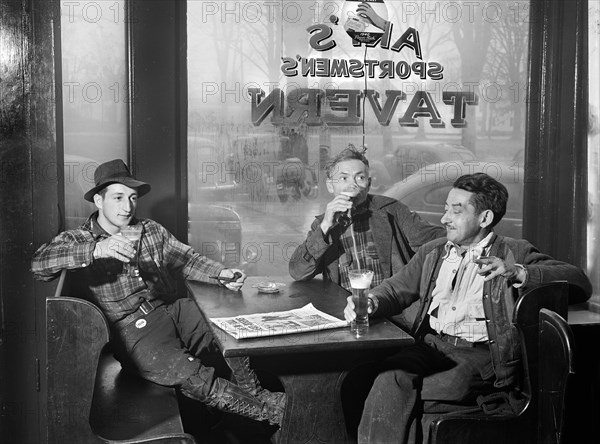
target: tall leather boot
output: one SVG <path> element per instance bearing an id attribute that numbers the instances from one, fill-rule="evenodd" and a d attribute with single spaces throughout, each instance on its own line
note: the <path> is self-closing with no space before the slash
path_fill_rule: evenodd
<path id="1" fill-rule="evenodd" d="M 250 366 L 250 361 L 248 356 L 242 357 L 228 358 L 224 358 L 232 371 L 236 382 L 240 387 L 259 399 L 270 404 L 282 410 L 282 415 L 285 408 L 286 396 L 284 392 L 272 392 L 263 388 L 260 384 L 254 371 Z"/>
<path id="2" fill-rule="evenodd" d="M 228 413 L 234 413 L 252 419 L 260 421 L 266 420 L 272 425 L 280 425 L 283 418 L 283 412 L 269 404 L 256 398 L 240 387 L 224 379 L 216 377 L 207 395 L 203 386 L 196 386 L 189 380 L 181 386 L 181 391 L 184 395 L 202 402 L 208 406 L 213 407 Z"/>

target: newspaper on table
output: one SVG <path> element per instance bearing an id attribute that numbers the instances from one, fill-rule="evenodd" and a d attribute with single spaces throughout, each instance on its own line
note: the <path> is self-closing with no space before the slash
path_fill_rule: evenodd
<path id="1" fill-rule="evenodd" d="M 286 311 L 234 316 L 235 317 L 211 318 L 212 322 L 236 339 L 242 339 L 290 334 L 302 332 L 323 330 L 344 327 L 348 326 L 346 322 L 319 310 L 310 303 L 301 308 Z"/>

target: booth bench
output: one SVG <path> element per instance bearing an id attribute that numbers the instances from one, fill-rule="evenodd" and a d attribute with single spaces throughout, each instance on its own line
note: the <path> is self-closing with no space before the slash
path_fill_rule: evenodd
<path id="1" fill-rule="evenodd" d="M 196 442 L 191 435 L 184 433 L 175 390 L 149 382 L 122 370 L 119 362 L 114 359 L 109 347 L 109 328 L 106 318 L 96 306 L 83 299 L 64 296 L 53 296 L 46 299 L 47 317 L 47 344 L 48 416 L 47 438 L 49 444 L 79 443 L 180 443 L 192 444 Z M 60 294 L 64 275 L 56 294 Z"/>

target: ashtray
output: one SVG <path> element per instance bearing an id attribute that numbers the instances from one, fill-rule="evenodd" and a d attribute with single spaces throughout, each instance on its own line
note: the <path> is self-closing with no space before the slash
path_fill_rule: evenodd
<path id="1" fill-rule="evenodd" d="M 257 282 L 259 283 L 253 285 L 253 287 L 258 289 L 258 292 L 267 293 L 275 293 L 279 292 L 280 287 L 282 287 L 286 285 L 282 283 L 268 282 Z"/>

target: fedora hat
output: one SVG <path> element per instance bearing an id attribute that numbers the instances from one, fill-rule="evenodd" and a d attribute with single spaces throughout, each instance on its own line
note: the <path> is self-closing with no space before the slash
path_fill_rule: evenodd
<path id="1" fill-rule="evenodd" d="M 107 186 L 115 183 L 119 183 L 136 190 L 139 198 L 150 191 L 151 186 L 145 182 L 139 181 L 133 178 L 128 168 L 121 159 L 115 159 L 99 165 L 95 171 L 94 176 L 95 186 L 84 194 L 84 199 L 92 203 L 94 195 Z"/>

